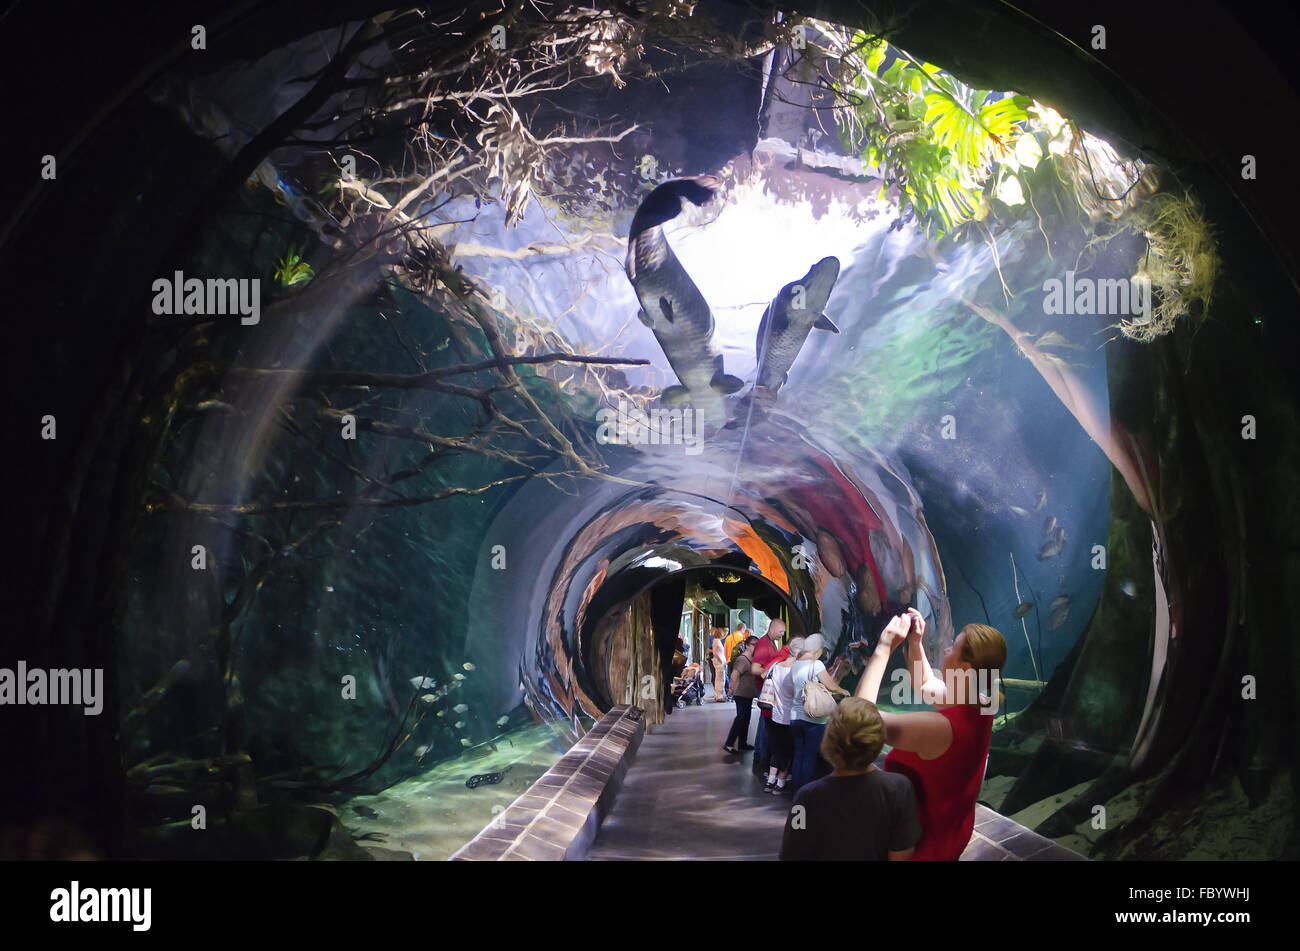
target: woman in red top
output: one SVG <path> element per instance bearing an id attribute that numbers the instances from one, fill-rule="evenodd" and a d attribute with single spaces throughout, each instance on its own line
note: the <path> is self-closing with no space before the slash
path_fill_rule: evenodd
<path id="1" fill-rule="evenodd" d="M 999 631 L 985 624 L 968 624 L 945 652 L 940 677 L 933 673 L 921 647 L 926 623 L 914 608 L 905 615 L 894 617 L 886 627 L 857 688 L 856 696 L 875 702 L 891 651 L 904 640 L 908 641 L 908 669 L 914 690 L 919 683 L 919 698 L 939 709 L 935 712 L 896 714 L 880 712 L 886 728 L 886 742 L 893 747 L 885 762 L 884 770 L 907 775 L 914 786 L 923 835 L 912 860 L 957 860 L 968 843 L 973 830 L 975 808 L 987 758 L 996 702 L 980 693 L 981 686 L 994 695 L 993 675 L 999 674 L 1006 660 L 1006 643 Z"/>

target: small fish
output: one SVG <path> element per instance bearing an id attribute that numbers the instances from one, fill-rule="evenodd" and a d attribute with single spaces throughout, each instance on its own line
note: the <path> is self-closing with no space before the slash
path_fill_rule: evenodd
<path id="1" fill-rule="evenodd" d="M 372 819 L 378 817 L 378 813 L 372 808 L 365 805 L 354 805 L 352 810 L 362 817 Z"/>
<path id="2" fill-rule="evenodd" d="M 472 672 L 476 670 L 476 666 L 470 662 L 466 662 L 462 664 L 462 667 L 465 671 Z"/>
<path id="3" fill-rule="evenodd" d="M 496 726 L 504 726 L 508 723 L 509 719 L 509 715 L 504 715 L 496 721 Z"/>
<path id="4" fill-rule="evenodd" d="M 1067 539 L 1066 531 L 1063 526 L 1058 525 L 1055 530 L 1054 537 L 1061 545 L 1064 545 Z"/>
<path id="5" fill-rule="evenodd" d="M 1016 515 L 1022 517 L 1027 517 L 1031 514 L 1029 511 L 1019 506 L 1011 505 L 1009 507 L 1011 512 Z"/>
<path id="6" fill-rule="evenodd" d="M 430 677 L 414 677 L 409 681 L 415 689 L 432 689 L 437 687 L 436 681 Z"/>
<path id="7" fill-rule="evenodd" d="M 467 788 L 475 788 L 480 785 L 487 784 L 495 784 L 500 783 L 511 767 L 507 766 L 504 770 L 495 773 L 483 774 L 477 774 L 470 777 L 465 784 Z"/>
<path id="8" fill-rule="evenodd" d="M 464 674 L 457 672 L 453 676 L 456 681 L 463 681 L 466 679 Z"/>
<path id="9" fill-rule="evenodd" d="M 1049 629 L 1056 630 L 1065 624 L 1068 619 L 1070 611 L 1067 605 L 1052 612 L 1049 622 Z"/>
<path id="10" fill-rule="evenodd" d="M 431 703 L 437 700 L 436 695 L 429 693 L 431 694 L 425 694 L 420 696 L 420 700 L 425 703 Z"/>
<path id="11" fill-rule="evenodd" d="M 1033 602 L 1024 602 L 1017 606 L 1013 614 L 1014 618 L 1018 620 L 1024 618 L 1033 608 Z"/>
<path id="12" fill-rule="evenodd" d="M 1037 556 L 1038 560 L 1046 560 L 1054 557 L 1060 554 L 1064 546 L 1063 540 L 1057 537 L 1045 543 L 1039 550 Z"/>
<path id="13" fill-rule="evenodd" d="M 1045 490 L 1040 490 L 1035 499 L 1035 503 L 1034 507 L 1036 511 L 1041 511 L 1047 503 L 1047 494 Z"/>
<path id="14" fill-rule="evenodd" d="M 453 709 L 456 713 L 461 714 L 465 713 L 469 709 L 467 704 L 461 703 L 454 706 Z"/>
<path id="15" fill-rule="evenodd" d="M 333 593 L 335 587 L 331 586 L 327 585 L 324 590 L 328 593 Z"/>
<path id="16" fill-rule="evenodd" d="M 1131 598 L 1136 598 L 1138 595 L 1138 591 L 1136 583 L 1133 580 L 1129 579 L 1123 582 L 1120 587 L 1122 593 Z"/>
<path id="17" fill-rule="evenodd" d="M 438 717 L 443 717 L 445 713 L 445 711 L 443 710 L 439 710 L 436 715 Z"/>
<path id="18" fill-rule="evenodd" d="M 1061 608 L 1066 607 L 1073 601 L 1073 597 L 1070 595 L 1061 595 L 1056 598 L 1050 603 L 1049 608 L 1051 611 L 1055 611 Z"/>
<path id="19" fill-rule="evenodd" d="M 454 725 L 454 729 L 462 729 L 466 726 L 465 721 L 457 721 Z"/>
<path id="20" fill-rule="evenodd" d="M 427 744 L 422 746 L 418 747 L 414 750 L 417 759 L 423 758 L 425 754 L 429 751 L 430 747 Z"/>
<path id="21" fill-rule="evenodd" d="M 472 745 L 470 740 L 466 738 L 461 738 L 460 742 L 462 746 L 467 748 Z"/>
<path id="22" fill-rule="evenodd" d="M 1044 521 L 1043 531 L 1044 537 L 1051 537 L 1057 527 L 1057 518 L 1054 516 L 1050 516 Z"/>

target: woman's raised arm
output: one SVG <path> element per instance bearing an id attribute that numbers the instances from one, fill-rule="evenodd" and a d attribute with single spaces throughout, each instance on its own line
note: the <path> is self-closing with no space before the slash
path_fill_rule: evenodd
<path id="1" fill-rule="evenodd" d="M 909 622 L 906 617 L 895 616 L 882 632 L 877 645 L 865 669 L 855 692 L 855 696 L 875 703 L 877 699 L 889 658 L 894 648 L 906 638 Z"/>

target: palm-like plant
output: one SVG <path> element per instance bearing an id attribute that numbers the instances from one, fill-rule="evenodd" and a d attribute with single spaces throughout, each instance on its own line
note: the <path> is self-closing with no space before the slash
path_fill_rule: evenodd
<path id="1" fill-rule="evenodd" d="M 1021 140 L 1034 138 L 1025 129 L 1033 101 L 1027 97 L 974 89 L 880 40 L 872 42 L 863 33 L 855 36 L 855 46 L 867 53 L 845 85 L 859 94 L 862 106 L 856 120 L 866 134 L 864 159 L 886 171 L 887 178 L 899 189 L 904 212 L 896 226 L 911 214 L 941 234 L 974 217 L 981 217 L 988 204 L 984 193 L 996 167 L 1000 167 L 994 192 L 1009 205 L 1020 201 L 1019 186 L 1003 188 L 1007 174 L 1035 166 L 1042 153 L 1036 142 L 1025 148 Z M 888 68 L 881 69 L 893 53 Z"/>

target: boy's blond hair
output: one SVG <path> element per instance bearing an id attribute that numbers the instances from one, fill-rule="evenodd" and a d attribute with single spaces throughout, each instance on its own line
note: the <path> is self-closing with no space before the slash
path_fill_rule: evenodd
<path id="1" fill-rule="evenodd" d="M 885 742 L 885 727 L 876 705 L 865 699 L 850 697 L 841 701 L 827 723 L 820 748 L 821 756 L 838 769 L 849 771 L 865 770 L 878 757 Z"/>

